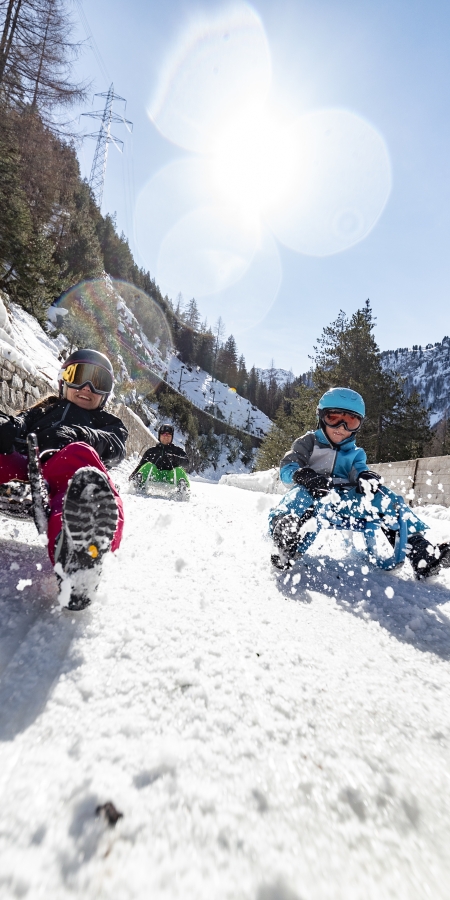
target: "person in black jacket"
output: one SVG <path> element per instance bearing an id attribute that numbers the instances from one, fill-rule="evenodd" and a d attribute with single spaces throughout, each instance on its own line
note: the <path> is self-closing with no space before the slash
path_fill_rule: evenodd
<path id="1" fill-rule="evenodd" d="M 143 455 L 139 463 L 130 476 L 130 480 L 139 484 L 141 481 L 140 471 L 146 463 L 151 463 L 161 472 L 166 472 L 171 471 L 179 467 L 185 470 L 189 468 L 189 461 L 185 450 L 173 444 L 174 427 L 170 424 L 162 424 L 158 431 L 158 437 L 159 443 L 155 446 L 148 449 Z"/>
<path id="2" fill-rule="evenodd" d="M 48 485 L 50 505 L 48 525 L 48 553 L 60 578 L 85 569 L 99 568 L 101 558 L 108 549 L 116 550 L 120 544 L 123 528 L 123 504 L 107 470 L 123 460 L 128 432 L 121 419 L 102 409 L 113 387 L 113 369 L 107 357 L 91 349 L 77 350 L 63 363 L 59 383 L 59 397 L 51 396 L 15 416 L 0 415 L 0 484 L 15 480 L 28 481 L 27 436 L 32 433 L 36 434 L 44 478 Z M 87 605 L 89 598 L 85 588 L 72 592 L 68 608 L 80 609 Z"/>

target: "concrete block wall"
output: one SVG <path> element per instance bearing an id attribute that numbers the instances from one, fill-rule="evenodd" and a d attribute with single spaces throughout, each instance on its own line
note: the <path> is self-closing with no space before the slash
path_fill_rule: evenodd
<path id="1" fill-rule="evenodd" d="M 411 506 L 439 504 L 450 508 L 450 456 L 440 456 L 380 464 L 374 464 L 370 467 L 382 476 L 383 483 L 397 493 L 402 495 Z"/>

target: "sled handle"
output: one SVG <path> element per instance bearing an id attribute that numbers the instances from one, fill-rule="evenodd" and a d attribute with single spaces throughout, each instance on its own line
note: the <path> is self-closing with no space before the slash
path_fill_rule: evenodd
<path id="1" fill-rule="evenodd" d="M 47 486 L 45 482 L 39 457 L 39 449 L 36 433 L 31 433 L 27 435 L 28 461 L 28 472 L 33 502 L 33 517 L 39 534 L 47 534 L 47 528 L 48 520 L 50 513 L 49 500 Z"/>

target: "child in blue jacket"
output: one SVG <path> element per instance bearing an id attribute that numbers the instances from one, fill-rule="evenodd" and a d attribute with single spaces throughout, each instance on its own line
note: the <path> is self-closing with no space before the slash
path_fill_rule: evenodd
<path id="1" fill-rule="evenodd" d="M 295 440 L 291 449 L 280 462 L 280 478 L 286 484 L 293 486 L 269 515 L 269 529 L 278 550 L 272 557 L 272 562 L 280 571 L 292 566 L 295 558 L 306 551 L 323 527 L 363 531 L 371 559 L 382 568 L 393 568 L 403 562 L 407 553 L 417 578 L 423 578 L 438 572 L 441 567 L 450 567 L 450 544 L 433 545 L 423 535 L 429 527 L 415 515 L 402 498 L 381 484 L 379 476 L 368 469 L 364 450 L 356 446 L 355 436 L 365 418 L 365 405 L 362 396 L 351 389 L 338 387 L 325 392 L 317 407 L 318 428 Z M 386 556 L 386 548 L 390 543 L 391 551 Z M 389 543 L 379 541 L 382 534 Z"/>

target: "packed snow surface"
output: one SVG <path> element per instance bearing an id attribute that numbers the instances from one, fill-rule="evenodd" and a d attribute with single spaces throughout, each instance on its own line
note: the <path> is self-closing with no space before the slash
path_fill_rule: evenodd
<path id="1" fill-rule="evenodd" d="M 123 547 L 106 561 L 101 589 L 91 608 L 77 614 L 58 610 L 54 580 L 45 550 L 32 525 L 1 518 L 0 681 L 0 897 L 141 900 L 356 900 L 448 898 L 450 879 L 450 669 L 450 572 L 425 583 L 414 582 L 406 568 L 398 574 L 369 570 L 365 556 L 345 534 L 323 534 L 307 569 L 298 563 L 287 580 L 270 571 L 267 512 L 278 496 L 194 481 L 189 505 L 126 493 L 126 464 L 119 473 L 127 518 Z M 436 539 L 450 538 L 450 512 L 436 507 L 424 511 Z M 114 828 L 95 815 L 96 808 L 110 800 L 123 815 Z"/>

